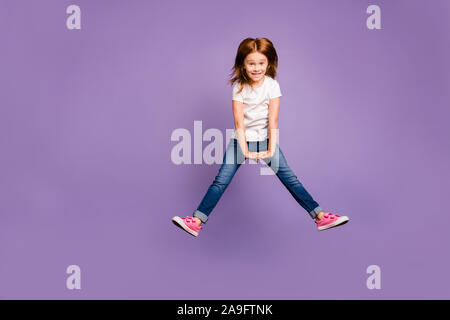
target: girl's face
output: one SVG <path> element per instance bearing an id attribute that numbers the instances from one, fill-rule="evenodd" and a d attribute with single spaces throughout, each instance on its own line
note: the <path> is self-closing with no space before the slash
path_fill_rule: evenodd
<path id="1" fill-rule="evenodd" d="M 265 75 L 268 64 L 268 60 L 266 56 L 261 53 L 257 52 L 249 53 L 244 60 L 244 65 L 247 75 L 253 82 L 257 82 L 261 80 Z"/>

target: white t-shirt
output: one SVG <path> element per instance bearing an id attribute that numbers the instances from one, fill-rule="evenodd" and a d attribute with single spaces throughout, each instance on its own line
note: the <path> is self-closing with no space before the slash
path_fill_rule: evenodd
<path id="1" fill-rule="evenodd" d="M 268 139 L 268 107 L 270 99 L 282 96 L 278 82 L 269 76 L 265 75 L 263 83 L 259 88 L 253 88 L 246 84 L 240 94 L 237 93 L 240 87 L 241 86 L 237 84 L 233 86 L 232 100 L 243 102 L 244 106 L 244 122 L 247 141 L 262 141 Z M 237 138 L 236 129 L 233 133 L 232 138 Z"/>

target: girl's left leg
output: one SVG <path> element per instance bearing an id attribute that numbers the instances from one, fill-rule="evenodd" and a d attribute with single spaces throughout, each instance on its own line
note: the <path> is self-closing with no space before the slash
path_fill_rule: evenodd
<path id="1" fill-rule="evenodd" d="M 312 219 L 316 219 L 318 214 L 323 211 L 319 204 L 315 201 L 302 184 L 289 166 L 285 158 L 283 153 L 277 143 L 276 149 L 272 158 L 267 158 L 262 160 L 269 166 L 270 166 L 284 186 L 285 186 L 298 203 L 308 212 Z M 262 150 L 267 150 L 268 139 L 262 143 L 261 142 Z"/>

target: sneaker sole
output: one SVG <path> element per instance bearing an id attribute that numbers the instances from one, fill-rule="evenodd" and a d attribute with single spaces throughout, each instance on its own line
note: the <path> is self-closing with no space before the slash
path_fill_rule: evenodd
<path id="1" fill-rule="evenodd" d="M 172 222 L 178 227 L 182 229 L 187 232 L 193 236 L 197 237 L 199 233 L 192 230 L 186 225 L 185 225 L 183 221 L 180 217 L 176 216 L 172 218 Z"/>
<path id="2" fill-rule="evenodd" d="M 341 216 L 343 217 L 339 217 L 336 221 L 325 226 L 319 227 L 318 228 L 319 231 L 327 230 L 328 229 L 342 225 L 348 222 L 349 220 L 350 219 L 346 216 Z"/>

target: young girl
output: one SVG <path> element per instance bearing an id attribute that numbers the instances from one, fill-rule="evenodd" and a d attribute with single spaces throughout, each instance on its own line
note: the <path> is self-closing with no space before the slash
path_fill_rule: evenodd
<path id="1" fill-rule="evenodd" d="M 325 213 L 319 205 L 311 196 L 299 181 L 294 173 L 288 165 L 285 157 L 278 144 L 278 131 L 277 127 L 281 93 L 279 84 L 275 79 L 277 71 L 278 57 L 272 42 L 266 38 L 247 38 L 240 43 L 229 83 L 232 85 L 238 83 L 233 87 L 232 101 L 235 130 L 224 155 L 223 161 L 218 173 L 193 215 L 183 218 L 176 216 L 171 219 L 174 224 L 194 236 L 198 236 L 199 232 L 231 181 L 236 172 L 245 159 L 262 160 L 273 169 L 279 179 L 295 199 L 309 214 L 314 220 L 319 231 L 345 224 L 349 221 L 349 217 L 336 215 L 329 212 Z"/>

